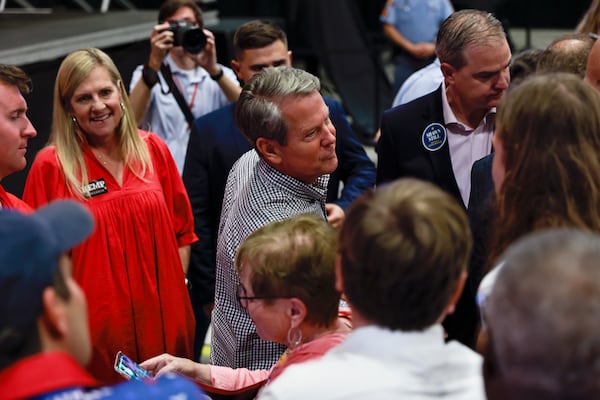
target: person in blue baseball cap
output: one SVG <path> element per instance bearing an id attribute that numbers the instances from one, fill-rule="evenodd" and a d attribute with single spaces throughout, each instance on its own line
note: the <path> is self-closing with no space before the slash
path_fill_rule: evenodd
<path id="1" fill-rule="evenodd" d="M 133 393 L 142 395 L 147 399 L 164 397 L 180 393 L 186 394 L 186 399 L 203 398 L 203 392 L 191 382 L 176 376 L 149 382 L 129 382 L 117 386 L 99 388 L 97 382 L 82 368 L 90 361 L 91 349 L 86 296 L 73 277 L 69 253 L 70 249 L 82 242 L 93 232 L 95 225 L 94 217 L 83 205 L 71 200 L 57 200 L 28 215 L 14 209 L 0 209 L 0 399 L 48 398 L 80 398 L 84 393 L 96 399 L 111 398 L 125 398 Z M 145 396 L 151 384 L 153 395 Z"/>
<path id="2" fill-rule="evenodd" d="M 73 278 L 68 251 L 88 237 L 94 229 L 94 220 L 91 214 L 82 206 L 73 201 L 56 201 L 28 216 L 16 210 L 0 210 L 0 305 L 0 397 L 26 398 L 59 389 L 54 385 L 93 386 L 96 382 L 80 368 L 89 361 L 91 351 L 85 295 Z"/>

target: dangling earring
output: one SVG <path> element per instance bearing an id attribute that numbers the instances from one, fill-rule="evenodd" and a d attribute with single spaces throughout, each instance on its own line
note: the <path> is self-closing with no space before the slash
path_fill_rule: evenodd
<path id="1" fill-rule="evenodd" d="M 301 330 L 297 327 L 294 327 L 290 326 L 287 335 L 288 348 L 293 350 L 294 349 L 300 345 L 302 341 L 302 334 Z"/>
<path id="2" fill-rule="evenodd" d="M 73 116 L 71 116 L 71 121 L 72 119 L 73 124 L 77 125 L 77 121 L 75 117 Z"/>
<path id="3" fill-rule="evenodd" d="M 124 110 L 124 103 L 122 102 L 120 102 L 121 109 Z"/>

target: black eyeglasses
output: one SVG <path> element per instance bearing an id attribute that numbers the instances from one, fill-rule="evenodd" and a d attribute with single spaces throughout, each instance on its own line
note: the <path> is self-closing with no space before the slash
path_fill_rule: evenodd
<path id="1" fill-rule="evenodd" d="M 246 309 L 248 306 L 248 302 L 251 301 L 261 299 L 274 299 L 281 298 L 281 296 L 247 296 L 246 290 L 241 283 L 237 285 L 236 296 L 238 302 L 242 308 Z"/>

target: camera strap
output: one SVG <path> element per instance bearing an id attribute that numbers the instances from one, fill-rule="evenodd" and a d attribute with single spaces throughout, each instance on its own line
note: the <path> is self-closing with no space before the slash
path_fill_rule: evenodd
<path id="1" fill-rule="evenodd" d="M 161 66 L 161 72 L 171 92 L 175 98 L 189 125 L 190 131 L 194 131 L 194 117 L 187 103 L 173 79 L 172 73 L 169 65 L 164 62 Z"/>

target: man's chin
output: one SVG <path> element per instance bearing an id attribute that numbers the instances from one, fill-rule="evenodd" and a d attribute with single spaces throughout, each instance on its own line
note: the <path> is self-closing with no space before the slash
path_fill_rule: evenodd
<path id="1" fill-rule="evenodd" d="M 328 161 L 327 165 L 327 169 L 329 171 L 325 173 L 330 174 L 332 173 L 337 169 L 338 165 L 338 160 L 336 156 L 334 159 Z"/>
<path id="2" fill-rule="evenodd" d="M 490 97 L 488 101 L 489 108 L 496 107 L 498 107 L 502 99 L 505 94 L 505 92 L 500 93 L 502 94 L 495 95 Z"/>

